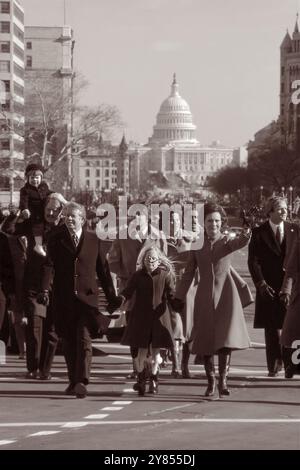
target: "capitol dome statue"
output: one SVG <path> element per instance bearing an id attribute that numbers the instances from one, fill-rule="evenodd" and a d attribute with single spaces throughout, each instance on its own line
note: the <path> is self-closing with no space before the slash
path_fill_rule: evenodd
<path id="1" fill-rule="evenodd" d="M 193 123 L 190 108 L 187 102 L 179 95 L 178 88 L 178 84 L 176 80 L 176 75 L 174 73 L 170 96 L 164 100 L 160 107 L 159 113 L 157 114 L 156 123 L 153 128 L 153 135 L 149 139 L 149 146 L 163 146 L 169 143 L 171 144 L 176 143 L 188 143 L 195 144 L 199 143 L 195 137 L 195 133 L 196 127 Z"/>

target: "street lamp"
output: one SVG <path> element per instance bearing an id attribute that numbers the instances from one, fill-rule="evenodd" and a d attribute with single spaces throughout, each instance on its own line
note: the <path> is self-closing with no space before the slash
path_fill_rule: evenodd
<path id="1" fill-rule="evenodd" d="M 289 199 L 288 204 L 289 212 L 290 218 L 292 214 L 293 202 L 293 188 L 291 185 L 289 188 Z"/>
<path id="2" fill-rule="evenodd" d="M 260 189 L 260 203 L 262 203 L 263 197 L 263 190 L 264 188 L 261 184 Z"/>
<path id="3" fill-rule="evenodd" d="M 285 197 L 285 187 L 281 187 L 281 196 L 284 197 Z"/>

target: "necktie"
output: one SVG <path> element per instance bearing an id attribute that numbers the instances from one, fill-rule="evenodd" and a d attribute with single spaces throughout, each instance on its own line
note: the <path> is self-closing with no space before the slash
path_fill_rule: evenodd
<path id="1" fill-rule="evenodd" d="M 281 232 L 279 226 L 278 225 L 276 232 L 276 241 L 277 241 L 280 246 L 282 241 Z"/>
<path id="2" fill-rule="evenodd" d="M 75 246 L 76 247 L 78 246 L 79 240 L 76 234 L 77 233 L 72 233 L 72 239 Z"/>

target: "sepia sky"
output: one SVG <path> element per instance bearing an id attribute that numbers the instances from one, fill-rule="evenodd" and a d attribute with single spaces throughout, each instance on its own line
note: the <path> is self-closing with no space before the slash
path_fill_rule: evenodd
<path id="1" fill-rule="evenodd" d="M 75 39 L 75 68 L 83 73 L 89 82 L 89 88 L 85 91 L 83 99 L 87 105 L 104 102 L 118 106 L 126 123 L 124 130 L 128 140 L 146 143 L 149 137 L 162 101 L 169 95 L 172 76 L 176 71 L 180 95 L 189 103 L 197 129 L 197 138 L 203 144 L 209 144 L 213 140 L 220 140 L 223 144 L 233 146 L 243 145 L 254 136 L 255 132 L 277 117 L 279 112 L 279 48 L 287 28 L 292 33 L 300 6 L 300 0 L 83 0 L 66 0 L 67 10 L 67 23 L 73 27 Z M 63 0 L 20 0 L 25 10 L 25 25 L 55 26 L 64 24 Z"/>

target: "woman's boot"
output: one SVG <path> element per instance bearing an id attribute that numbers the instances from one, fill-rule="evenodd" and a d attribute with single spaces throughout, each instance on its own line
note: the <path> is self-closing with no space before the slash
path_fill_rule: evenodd
<path id="1" fill-rule="evenodd" d="M 188 363 L 190 355 L 190 352 L 188 343 L 184 343 L 182 349 L 182 358 L 181 365 L 182 377 L 185 378 L 191 378 L 191 375 L 188 367 Z"/>
<path id="2" fill-rule="evenodd" d="M 146 381 L 146 372 L 144 368 L 143 371 L 138 373 L 137 377 L 138 377 L 137 385 L 136 383 L 134 389 L 134 390 L 138 391 L 138 395 L 140 396 L 144 396 L 145 395 Z"/>
<path id="3" fill-rule="evenodd" d="M 158 392 L 158 371 L 156 374 L 152 374 L 150 377 L 149 389 L 149 393 L 153 394 L 157 394 Z"/>
<path id="4" fill-rule="evenodd" d="M 212 355 L 210 356 L 204 356 L 204 366 L 208 383 L 207 390 L 206 388 L 205 395 L 206 397 L 213 396 L 215 393 L 216 384 L 215 373 L 214 360 L 214 356 Z"/>
<path id="5" fill-rule="evenodd" d="M 229 370 L 230 362 L 231 355 L 227 353 L 220 353 L 218 354 L 219 364 L 219 382 L 218 386 L 219 392 L 219 396 L 226 396 L 230 395 L 230 391 L 227 386 L 227 378 Z"/>
<path id="6" fill-rule="evenodd" d="M 170 349 L 172 363 L 172 367 L 171 376 L 175 378 L 179 378 L 180 377 L 179 366 L 179 348 L 175 346 L 171 348 Z"/>

